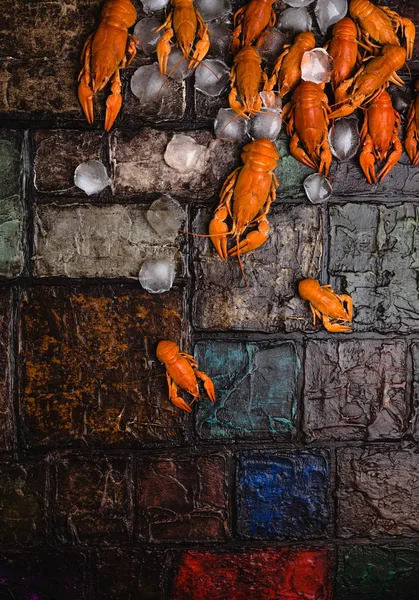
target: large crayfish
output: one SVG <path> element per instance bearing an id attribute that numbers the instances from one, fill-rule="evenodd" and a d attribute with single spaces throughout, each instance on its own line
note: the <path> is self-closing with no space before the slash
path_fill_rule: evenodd
<path id="1" fill-rule="evenodd" d="M 230 174 L 224 183 L 220 195 L 220 202 L 210 223 L 209 230 L 210 237 L 221 259 L 225 260 L 229 256 L 239 256 L 243 253 L 249 252 L 262 246 L 268 238 L 269 226 L 266 216 L 272 203 L 275 199 L 278 182 L 273 171 L 276 167 L 279 159 L 279 155 L 274 144 L 267 139 L 260 138 L 244 146 L 241 156 L 244 166 L 238 168 Z M 227 234 L 235 235 L 236 245 L 227 251 Z M 242 241 L 238 240 L 251 225 L 257 225 L 257 230 L 251 231 Z M 232 225 L 230 231 L 225 221 L 229 216 L 232 220 Z"/>
<path id="2" fill-rule="evenodd" d="M 164 29 L 164 32 L 161 38 L 157 44 L 157 55 L 161 74 L 166 75 L 168 58 L 171 51 L 171 40 L 175 37 L 185 60 L 189 61 L 189 68 L 196 68 L 205 57 L 208 52 L 210 45 L 208 28 L 197 9 L 193 6 L 193 0 L 171 0 L 171 4 L 173 8 L 163 24 L 154 31 L 158 32 Z M 199 38 L 195 45 L 195 51 L 193 48 L 196 38 Z"/>
<path id="3" fill-rule="evenodd" d="M 316 325 L 316 317 L 323 322 L 324 327 L 330 332 L 349 332 L 352 326 L 342 324 L 346 322 L 352 323 L 353 302 L 349 295 L 341 295 L 337 294 L 332 290 L 331 285 L 321 286 L 316 279 L 305 279 L 300 282 L 298 288 L 299 295 L 305 300 L 309 300 L 313 318 L 313 325 Z"/>
<path id="4" fill-rule="evenodd" d="M 310 51 L 314 49 L 316 45 L 315 36 L 310 32 L 304 32 L 297 35 L 292 45 L 284 45 L 284 51 L 278 57 L 274 65 L 271 77 L 269 83 L 272 90 L 277 81 L 278 87 L 278 91 L 281 98 L 289 92 L 292 91 L 301 79 L 301 63 L 303 55 L 306 51 Z"/>
<path id="5" fill-rule="evenodd" d="M 232 44 L 232 51 L 234 56 L 242 46 L 248 46 L 256 42 L 263 31 L 268 27 L 273 27 L 276 20 L 276 15 L 272 6 L 276 0 L 250 0 L 247 5 L 237 10 L 234 16 L 234 26 Z"/>
<path id="6" fill-rule="evenodd" d="M 333 35 L 332 39 L 326 43 L 325 47 L 329 54 L 333 59 L 333 69 L 331 75 L 331 84 L 334 91 L 343 81 L 347 79 L 353 74 L 359 54 L 358 50 L 357 29 L 353 21 L 349 18 L 345 17 L 335 24 L 332 31 Z"/>
<path id="7" fill-rule="evenodd" d="M 136 22 L 136 11 L 130 0 L 107 0 L 101 12 L 101 20 L 97 31 L 89 36 L 84 45 L 81 58 L 83 67 L 79 75 L 78 97 L 86 117 L 89 123 L 94 123 L 93 96 L 104 88 L 112 77 L 111 93 L 106 102 L 105 132 L 110 130 L 122 106 L 121 85 L 119 69 L 128 66 L 136 55 L 136 39 L 128 33 L 128 29 Z"/>
<path id="8" fill-rule="evenodd" d="M 179 408 L 187 412 L 192 412 L 191 405 L 200 395 L 197 381 L 197 377 L 203 381 L 205 389 L 211 402 L 216 402 L 214 386 L 212 380 L 204 373 L 197 369 L 197 364 L 191 355 L 181 351 L 176 343 L 168 340 L 163 340 L 158 343 L 156 354 L 157 358 L 165 365 L 169 392 L 169 397 L 172 403 Z M 188 405 L 178 394 L 178 386 L 193 396 L 192 401 Z"/>
<path id="9" fill-rule="evenodd" d="M 263 90 L 267 89 L 268 79 L 261 67 L 261 58 L 257 49 L 251 46 L 244 46 L 235 57 L 230 77 L 231 85 L 231 91 L 229 95 L 229 103 L 231 108 L 240 115 L 246 116 L 246 114 L 251 115 L 259 112 L 262 106 L 262 101 L 259 94 L 259 89 L 263 80 L 264 85 Z M 240 97 L 241 101 L 236 100 L 238 94 Z"/>
<path id="10" fill-rule="evenodd" d="M 404 143 L 406 151 L 413 165 L 419 165 L 419 93 L 412 102 L 408 114 L 408 118 L 406 130 L 406 137 Z M 415 86 L 416 91 L 419 92 L 419 81 L 417 79 Z"/>

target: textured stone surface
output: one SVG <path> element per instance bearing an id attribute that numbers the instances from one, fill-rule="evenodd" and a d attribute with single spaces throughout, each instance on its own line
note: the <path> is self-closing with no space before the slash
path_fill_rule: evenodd
<path id="1" fill-rule="evenodd" d="M 172 232 L 163 237 L 158 235 L 147 222 L 146 215 L 149 205 L 125 205 L 115 204 L 103 206 L 72 204 L 67 206 L 49 205 L 41 205 L 36 210 L 35 249 L 35 273 L 39 276 L 97 277 L 128 277 L 137 278 L 141 264 L 147 259 L 161 259 L 173 261 L 177 266 L 176 276 L 182 275 L 182 258 L 179 244 L 184 241 L 184 237 Z"/>
<path id="2" fill-rule="evenodd" d="M 174 583 L 173 600 L 225 600 L 230 597 L 236 600 L 256 599 L 261 600 L 297 600 L 310 600 L 315 599 L 332 600 L 332 557 L 330 551 L 324 548 L 285 548 L 275 549 L 265 548 L 233 553 L 213 553 L 201 551 L 188 551 L 182 556 Z"/>
<path id="3" fill-rule="evenodd" d="M 27 441 L 32 445 L 67 445 L 72 442 L 113 444 L 146 441 L 164 441 L 184 439 L 184 415 L 169 402 L 163 367 L 156 361 L 155 350 L 158 341 L 167 337 L 179 343 L 182 313 L 182 295 L 174 290 L 156 297 L 141 291 L 115 287 L 98 287 L 88 292 L 75 288 L 50 288 L 38 287 L 25 293 L 22 303 L 21 357 L 23 366 L 22 381 L 22 413 Z"/>
<path id="4" fill-rule="evenodd" d="M 406 394 L 406 344 L 402 341 L 375 341 L 371 340 L 343 341 L 309 341 L 307 345 L 304 396 L 304 431 L 310 441 L 318 439 L 357 440 L 398 439 L 405 433 L 409 414 L 409 400 Z"/>
<path id="5" fill-rule="evenodd" d="M 54 511 L 55 515 L 55 533 L 58 542 L 65 544 L 123 544 L 129 542 L 132 536 L 133 522 L 133 498 L 131 485 L 132 477 L 132 466 L 129 458 L 105 457 L 85 458 L 78 456 L 56 460 L 55 475 L 56 482 Z"/>
<path id="6" fill-rule="evenodd" d="M 281 199 L 294 201 L 297 198 L 307 198 L 303 187 L 303 183 L 306 178 L 315 171 L 294 158 L 289 151 L 289 138 L 282 129 L 276 144 L 279 154 L 281 158 L 275 171 L 279 184 L 277 191 L 277 197 Z"/>
<path id="7" fill-rule="evenodd" d="M 226 457 L 220 454 L 190 456 L 186 458 L 172 457 L 162 457 L 145 458 L 141 461 L 138 475 L 139 537 L 148 541 L 164 542 L 170 540 L 180 542 L 190 541 L 225 540 L 228 536 L 228 486 L 226 478 L 228 470 L 228 463 Z"/>
<path id="8" fill-rule="evenodd" d="M 381 332 L 396 331 L 406 333 L 419 330 L 419 308 L 417 274 L 419 251 L 417 231 L 419 214 L 418 209 L 415 205 L 405 203 L 395 207 L 366 204 L 347 204 L 343 206 L 333 206 L 330 210 L 330 270 L 335 278 L 341 277 L 345 284 L 345 291 L 352 296 L 355 308 L 354 331 L 377 330 Z"/>
<path id="9" fill-rule="evenodd" d="M 414 412 L 411 425 L 412 429 L 413 436 L 416 441 L 419 439 L 419 343 L 412 343 L 411 350 L 413 362 L 413 398 Z"/>
<path id="10" fill-rule="evenodd" d="M 10 450 L 15 446 L 14 431 L 14 413 L 12 400 L 11 385 L 10 358 L 11 353 L 10 349 L 11 339 L 10 331 L 11 323 L 11 300 L 9 295 L 4 292 L 0 294 L 0 450 Z"/>
<path id="11" fill-rule="evenodd" d="M 276 344 L 209 341 L 197 343 L 195 353 L 199 368 L 211 376 L 215 387 L 217 398 L 216 404 L 200 400 L 197 404 L 196 426 L 199 436 L 205 439 L 218 438 L 228 439 L 255 438 L 259 439 L 294 432 L 294 416 L 296 407 L 298 386 L 297 381 L 300 365 L 294 344 L 286 342 Z"/>
<path id="12" fill-rule="evenodd" d="M 357 536 L 361 537 L 396 536 L 417 536 L 419 531 L 419 499 L 417 494 L 419 457 L 414 446 L 405 445 L 400 448 L 387 447 L 374 448 L 347 448 L 338 450 L 338 511 L 339 535 L 343 537 Z"/>
<path id="13" fill-rule="evenodd" d="M 308 539 L 324 535 L 327 530 L 329 514 L 327 495 L 329 486 L 329 467 L 326 453 L 322 452 L 310 453 L 303 451 L 295 453 L 244 454 L 239 461 L 236 484 L 237 520 L 237 531 L 241 537 L 260 539 Z"/>
<path id="14" fill-rule="evenodd" d="M 414 546 L 393 547 L 387 546 L 358 545 L 351 547 L 341 547 L 340 554 L 338 580 L 335 599 L 342 600 L 416 600 L 419 583 L 419 549 Z"/>
<path id="15" fill-rule="evenodd" d="M 312 319 L 308 306 L 297 296 L 297 281 L 307 277 L 319 278 L 319 274 L 322 246 L 321 230 L 322 226 L 321 214 L 318 208 L 309 206 L 292 206 L 276 205 L 269 213 L 270 234 L 268 240 L 261 248 L 242 256 L 243 267 L 249 287 L 245 285 L 237 259 L 231 258 L 222 262 L 209 238 L 194 238 L 193 262 L 197 284 L 194 297 L 194 325 L 199 328 L 218 330 L 234 329 L 264 331 L 312 329 Z M 192 232 L 207 233 L 212 212 L 201 208 L 192 224 Z"/>

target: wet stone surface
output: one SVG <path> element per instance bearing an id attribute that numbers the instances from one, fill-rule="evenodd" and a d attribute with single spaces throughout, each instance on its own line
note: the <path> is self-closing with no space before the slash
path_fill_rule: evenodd
<path id="1" fill-rule="evenodd" d="M 4 292 L 0 294 L 0 450 L 11 450 L 14 445 L 14 419 L 11 389 L 11 375 L 9 362 L 10 358 L 10 345 L 11 339 L 10 332 L 11 310 L 11 299 L 9 295 Z"/>
<path id="2" fill-rule="evenodd" d="M 286 453 L 244 454 L 238 464 L 236 480 L 237 514 L 237 530 L 240 537 L 255 539 L 307 539 L 320 537 L 326 533 L 328 524 L 329 512 L 327 496 L 329 485 L 329 466 L 326 451 L 313 453 L 302 452 Z"/>
<path id="3" fill-rule="evenodd" d="M 375 341 L 371 340 L 343 341 L 309 341 L 306 350 L 306 360 L 304 396 L 304 431 L 308 440 L 362 440 L 399 439 L 406 431 L 409 413 L 409 400 L 406 394 L 406 343 L 402 341 Z"/>
<path id="4" fill-rule="evenodd" d="M 208 238 L 194 238 L 193 262 L 197 284 L 194 297 L 194 325 L 201 329 L 224 330 L 287 331 L 312 329 L 312 319 L 308 306 L 297 294 L 297 282 L 304 278 L 318 278 L 322 251 L 321 214 L 319 208 L 307 206 L 274 205 L 268 215 L 270 229 L 268 241 L 255 251 L 242 256 L 243 269 L 250 288 L 245 285 L 237 258 L 232 257 L 225 261 L 221 261 L 212 243 Z M 192 223 L 192 232 L 207 233 L 212 214 L 208 209 L 201 209 Z"/>
<path id="5" fill-rule="evenodd" d="M 412 204 L 405 203 L 395 207 L 366 204 L 348 204 L 341 206 L 332 206 L 330 210 L 330 252 L 329 269 L 334 279 L 341 279 L 345 292 L 352 296 L 354 304 L 354 331 L 376 330 L 382 332 L 394 332 L 407 333 L 419 330 L 419 307 L 417 278 L 418 252 L 418 207 Z"/>
<path id="6" fill-rule="evenodd" d="M 140 539 L 157 542 L 173 541 L 182 542 L 217 540 L 225 540 L 229 537 L 228 514 L 228 486 L 227 482 L 228 460 L 223 454 L 211 454 L 213 455 L 190 456 L 186 458 L 164 457 L 145 458 L 140 461 L 138 480 L 139 527 L 138 532 Z"/>
<path id="7" fill-rule="evenodd" d="M 353 537 L 403 536 L 408 537 L 417 536 L 419 531 L 419 519 L 418 512 L 419 500 L 417 495 L 419 456 L 414 446 L 406 445 L 399 448 L 390 447 L 370 448 L 352 448 L 338 449 L 338 513 L 339 535 L 346 538 Z"/>
<path id="8" fill-rule="evenodd" d="M 419 342 L 413 342 L 411 348 L 413 363 L 413 394 L 414 414 L 411 423 L 413 437 L 417 442 L 419 439 Z"/>
<path id="9" fill-rule="evenodd" d="M 184 416 L 168 399 L 167 384 L 163 368 L 154 356 L 158 340 L 167 337 L 179 343 L 182 313 L 182 295 L 177 289 L 157 297 L 138 290 L 128 290 L 114 286 L 96 288 L 90 292 L 84 292 L 77 288 L 36 288 L 25 293 L 22 304 L 21 358 L 23 362 L 22 385 L 22 415 L 25 426 L 25 437 L 30 445 L 67 446 L 73 443 L 85 444 L 136 444 L 147 441 L 166 443 L 184 439 Z"/>
<path id="10" fill-rule="evenodd" d="M 217 399 L 216 405 L 199 399 L 196 411 L 196 425 L 199 436 L 204 439 L 220 438 L 224 439 L 265 438 L 274 437 L 295 432 L 294 421 L 297 399 L 297 378 L 301 366 L 293 343 L 263 344 L 235 342 L 198 342 L 194 351 L 200 369 L 209 375 L 214 383 Z"/>

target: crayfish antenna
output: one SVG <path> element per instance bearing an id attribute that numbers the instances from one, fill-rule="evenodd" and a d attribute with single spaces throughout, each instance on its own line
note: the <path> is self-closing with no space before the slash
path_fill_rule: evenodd
<path id="1" fill-rule="evenodd" d="M 240 268 L 245 284 L 248 289 L 249 293 L 251 293 L 251 291 L 246 277 L 245 274 L 239 250 L 239 239 L 238 235 L 236 239 L 237 249 L 237 256 Z"/>

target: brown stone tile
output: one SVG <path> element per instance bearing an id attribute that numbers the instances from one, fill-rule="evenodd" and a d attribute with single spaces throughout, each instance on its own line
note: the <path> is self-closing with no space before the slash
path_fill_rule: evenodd
<path id="1" fill-rule="evenodd" d="M 11 389 L 11 376 L 10 367 L 11 345 L 11 300 L 8 294 L 2 292 L 0 295 L 0 450 L 11 450 L 14 446 L 14 413 Z"/>

